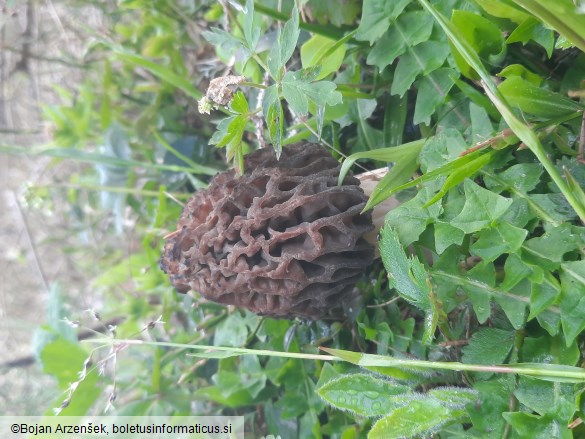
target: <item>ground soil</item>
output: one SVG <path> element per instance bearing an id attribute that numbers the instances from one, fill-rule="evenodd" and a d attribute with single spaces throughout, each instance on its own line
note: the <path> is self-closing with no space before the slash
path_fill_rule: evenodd
<path id="1" fill-rule="evenodd" d="M 48 409 L 59 392 L 53 379 L 43 374 L 39 363 L 34 361 L 33 336 L 35 331 L 46 319 L 49 290 L 55 283 L 61 284 L 66 302 L 86 307 L 92 298 L 84 296 L 85 286 L 89 280 L 73 256 L 66 254 L 63 249 L 77 238 L 69 229 L 71 221 L 65 209 L 61 209 L 58 199 L 30 197 L 29 187 L 49 185 L 58 180 L 62 180 L 79 166 L 63 162 L 58 163 L 42 157 L 6 155 L 0 152 L 0 267 L 0 402 L 0 415 L 41 414 Z M 43 122 L 41 106 L 58 104 L 60 99 L 54 88 L 55 84 L 72 89 L 83 79 L 84 71 L 75 66 L 75 60 L 82 57 L 85 42 L 81 36 L 86 25 L 100 27 L 100 13 L 92 8 L 73 8 L 67 4 L 53 1 L 44 2 L 28 1 L 4 2 L 0 1 L 0 145 L 32 148 L 50 141 L 50 127 Z M 16 363 L 6 368 L 8 361 Z"/>

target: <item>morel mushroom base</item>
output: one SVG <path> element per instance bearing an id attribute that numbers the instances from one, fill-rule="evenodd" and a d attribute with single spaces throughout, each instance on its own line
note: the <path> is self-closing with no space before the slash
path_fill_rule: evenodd
<path id="1" fill-rule="evenodd" d="M 338 315 L 343 303 L 353 298 L 355 282 L 374 256 L 374 247 L 361 236 L 373 229 L 370 213 L 360 214 L 367 200 L 356 178 L 348 176 L 342 186 L 337 185 L 340 165 L 322 146 L 308 143 L 298 143 L 284 148 L 278 161 L 272 148 L 259 150 L 245 157 L 245 173 L 239 177 L 232 169 L 215 176 L 206 190 L 196 192 L 186 205 L 180 218 L 177 231 L 167 240 L 160 264 L 177 290 L 183 294 L 192 289 L 212 301 L 244 307 L 258 314 L 284 318 L 298 317 L 312 319 Z"/>

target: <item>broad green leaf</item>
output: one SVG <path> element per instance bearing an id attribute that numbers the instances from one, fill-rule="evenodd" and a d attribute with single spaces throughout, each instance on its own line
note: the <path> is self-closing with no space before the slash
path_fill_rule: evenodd
<path id="1" fill-rule="evenodd" d="M 428 188 L 424 188 L 412 199 L 402 204 L 396 208 L 388 212 L 386 216 L 386 224 L 397 231 L 400 241 L 405 247 L 417 240 L 420 235 L 426 228 L 430 224 L 435 221 L 441 212 L 441 205 L 435 204 L 424 208 L 433 193 Z"/>
<path id="2" fill-rule="evenodd" d="M 438 254 L 442 254 L 448 247 L 454 244 L 460 246 L 463 241 L 465 234 L 462 230 L 453 226 L 448 222 L 444 222 L 439 220 L 434 223 L 435 237 L 435 249 Z"/>
<path id="3" fill-rule="evenodd" d="M 414 47 L 408 49 L 406 53 L 400 57 L 394 76 L 391 89 L 391 93 L 401 96 L 409 89 L 414 81 L 420 74 L 427 75 L 431 72 L 442 66 L 449 52 L 448 45 L 442 42 L 428 40 Z"/>
<path id="4" fill-rule="evenodd" d="M 319 80 L 338 70 L 342 63 L 346 52 L 346 43 L 338 44 L 339 42 L 319 35 L 315 35 L 301 46 L 301 60 L 303 68 L 307 68 L 319 66 L 320 70 L 316 80 Z"/>
<path id="5" fill-rule="evenodd" d="M 469 45 L 477 54 L 481 59 L 490 64 L 495 64 L 502 60 L 506 50 L 506 45 L 501 32 L 497 26 L 489 20 L 477 14 L 467 11 L 455 10 L 452 15 L 451 22 L 455 28 L 459 31 L 459 35 L 464 38 Z M 464 76 L 473 79 L 479 78 L 473 69 L 459 52 L 453 48 L 452 53 L 457 65 Z"/>
<path id="6" fill-rule="evenodd" d="M 532 40 L 539 44 L 545 49 L 549 58 L 551 58 L 554 47 L 554 40 L 555 38 L 553 30 L 548 28 L 542 23 L 533 17 L 529 17 L 522 22 L 509 36 L 506 41 L 508 45 L 515 42 L 521 42 L 525 44 L 529 41 Z"/>
<path id="7" fill-rule="evenodd" d="M 468 418 L 465 410 L 452 410 L 443 406 L 437 401 L 433 399 L 422 400 L 413 400 L 406 406 L 395 410 L 389 415 L 381 419 L 374 424 L 368 435 L 368 439 L 393 439 L 418 437 L 421 435 L 427 436 L 431 433 L 438 430 L 445 425 L 454 422 L 461 422 Z"/>
<path id="8" fill-rule="evenodd" d="M 585 34 L 582 30 L 585 29 L 585 14 L 579 12 L 577 4 L 571 0 L 558 0 L 554 1 L 542 0 L 518 0 L 514 2 L 531 13 L 551 28 L 560 33 L 562 36 L 585 52 Z"/>
<path id="9" fill-rule="evenodd" d="M 370 417 L 381 416 L 393 410 L 406 404 L 408 400 L 407 396 L 413 393 L 409 386 L 396 384 L 364 374 L 350 374 L 333 379 L 317 389 L 317 393 L 326 401 L 334 407 L 343 410 L 348 410 L 360 416 Z"/>
<path id="10" fill-rule="evenodd" d="M 477 438 L 488 439 L 501 439 L 503 432 L 507 425 L 501 414 L 509 409 L 509 399 L 515 385 L 514 377 L 500 376 L 487 381 L 478 381 L 474 383 L 474 389 L 479 391 L 479 403 L 467 406 L 467 411 L 471 419 L 473 427 L 469 430 L 469 434 Z"/>
<path id="11" fill-rule="evenodd" d="M 567 346 L 571 344 L 576 337 L 585 329 L 585 260 L 561 263 L 561 299 L 560 303 L 561 313 L 561 321 L 566 340 Z"/>
<path id="12" fill-rule="evenodd" d="M 215 330 L 214 339 L 214 344 L 217 346 L 229 346 L 238 347 L 243 346 L 246 340 L 248 332 L 245 319 L 241 315 L 239 311 L 236 311 L 227 318 L 218 324 Z"/>
<path id="13" fill-rule="evenodd" d="M 527 235 L 529 231 L 514 226 L 506 222 L 498 222 L 494 227 L 482 230 L 479 234 L 479 238 L 471 247 L 470 253 L 480 257 L 486 261 L 493 261 L 501 255 L 505 253 L 514 253 L 518 251 Z"/>
<path id="14" fill-rule="evenodd" d="M 539 117 L 550 118 L 558 117 L 572 113 L 576 111 L 581 111 L 585 108 L 578 103 L 557 93 L 545 89 L 537 86 L 528 81 L 517 76 L 513 76 L 508 78 L 500 84 L 498 88 L 512 106 L 518 108 L 523 112 L 534 115 Z"/>
<path id="15" fill-rule="evenodd" d="M 76 343 L 67 340 L 59 336 L 43 348 L 40 358 L 44 372 L 54 376 L 57 380 L 60 388 L 65 391 L 74 383 L 78 383 L 72 394 L 69 405 L 61 410 L 59 414 L 63 416 L 83 416 L 88 412 L 102 392 L 102 388 L 98 387 L 99 378 L 97 369 L 90 364 L 85 368 L 84 366 L 89 354 Z M 60 395 L 55 404 L 57 408 L 65 398 Z M 86 375 L 79 375 L 82 371 Z"/>
<path id="16" fill-rule="evenodd" d="M 577 229 L 570 225 L 565 223 L 555 228 L 550 229 L 540 237 L 530 239 L 525 242 L 524 249 L 528 254 L 536 258 L 537 261 L 547 264 L 554 263 L 554 265 L 549 265 L 549 269 L 556 267 L 563 262 L 563 257 L 567 252 L 575 251 L 580 248 L 585 244 L 585 235 Z"/>
<path id="17" fill-rule="evenodd" d="M 510 331 L 494 328 L 481 328 L 474 333 L 468 345 L 462 349 L 462 361 L 465 363 L 490 364 L 504 364 L 513 346 L 515 336 L 514 331 Z M 493 374 L 482 374 L 484 380 L 488 378 Z"/>
<path id="18" fill-rule="evenodd" d="M 502 294 L 494 294 L 495 280 L 495 269 L 493 263 L 487 262 L 480 262 L 467 272 L 465 277 L 468 281 L 459 285 L 466 293 L 473 306 L 473 310 L 477 317 L 478 321 L 482 324 L 491 316 L 491 300 L 492 296 L 501 297 L 506 296 L 507 292 Z"/>
<path id="19" fill-rule="evenodd" d="M 470 233 L 475 232 L 487 227 L 494 221 L 498 219 L 512 204 L 512 200 L 500 196 L 488 190 L 481 187 L 472 181 L 468 179 L 464 181 L 464 188 L 466 199 L 463 209 L 459 215 L 452 220 L 452 225 L 462 230 L 466 233 Z"/>
<path id="20" fill-rule="evenodd" d="M 541 177 L 543 170 L 541 165 L 537 163 L 518 163 L 508 168 L 502 172 L 497 173 L 498 180 L 496 181 L 488 177 L 485 178 L 486 187 L 495 192 L 501 192 L 510 188 L 512 188 L 523 193 L 527 193 L 534 189 L 541 181 Z M 506 184 L 501 184 L 503 180 Z"/>
<path id="21" fill-rule="evenodd" d="M 507 412 L 502 414 L 506 420 L 513 428 L 520 437 L 529 437 L 535 439 L 571 439 L 574 437 L 571 431 L 567 426 L 562 424 L 557 420 L 549 416 L 542 417 L 524 412 Z"/>
<path id="22" fill-rule="evenodd" d="M 455 81 L 457 74 L 452 68 L 440 68 L 423 77 L 419 84 L 413 120 L 414 125 L 422 123 L 429 125 L 431 116 L 439 105 L 447 101 L 447 96 Z"/>
<path id="23" fill-rule="evenodd" d="M 505 0 L 473 0 L 478 4 L 488 13 L 494 17 L 507 18 L 517 23 L 521 23 L 531 15 L 525 12 L 522 8 L 514 4 L 513 2 Z"/>
<path id="24" fill-rule="evenodd" d="M 357 40 L 364 41 L 369 41 L 371 45 L 384 34 L 390 25 L 392 19 L 396 18 L 410 2 L 410 0 L 364 0 L 362 8 L 362 14 L 356 37 Z"/>
<path id="25" fill-rule="evenodd" d="M 421 169 L 425 175 L 429 174 L 437 176 L 442 175 L 448 175 L 456 170 L 466 166 L 468 162 L 476 158 L 480 153 L 473 154 L 461 155 L 467 148 L 467 144 L 460 132 L 452 128 L 446 128 L 433 137 L 429 138 L 422 149 L 420 157 Z M 431 172 L 439 168 L 443 168 L 450 163 L 452 164 L 446 172 L 435 174 Z"/>
<path id="26" fill-rule="evenodd" d="M 539 75 L 534 73 L 527 69 L 524 65 L 520 64 L 510 64 L 500 71 L 500 73 L 496 76 L 507 78 L 516 76 L 526 80 L 535 85 L 538 86 L 543 82 L 543 78 Z"/>
<path id="27" fill-rule="evenodd" d="M 396 21 L 391 24 L 388 30 L 376 43 L 369 53 L 367 59 L 368 64 L 377 66 L 381 70 L 393 62 L 396 58 L 404 53 L 409 48 L 428 40 L 431 34 L 433 21 L 430 15 L 422 11 L 412 11 L 400 15 Z"/>

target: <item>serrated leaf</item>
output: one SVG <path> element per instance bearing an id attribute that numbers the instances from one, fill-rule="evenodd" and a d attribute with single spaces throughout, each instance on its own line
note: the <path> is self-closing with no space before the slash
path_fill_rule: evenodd
<path id="1" fill-rule="evenodd" d="M 475 232 L 489 226 L 491 222 L 496 220 L 512 205 L 512 200 L 500 196 L 488 190 L 481 187 L 472 181 L 468 179 L 464 181 L 464 188 L 466 199 L 463 209 L 459 215 L 452 220 L 452 225 L 462 230 L 466 233 L 470 233 Z"/>
<path id="2" fill-rule="evenodd" d="M 281 83 L 283 96 L 290 105 L 294 112 L 300 115 L 305 115 L 308 111 L 308 101 L 309 99 L 319 106 L 330 105 L 335 105 L 341 103 L 342 99 L 341 93 L 335 90 L 336 86 L 333 82 L 327 81 L 311 82 L 316 76 L 313 72 L 303 71 L 297 72 L 287 72 L 284 76 Z"/>

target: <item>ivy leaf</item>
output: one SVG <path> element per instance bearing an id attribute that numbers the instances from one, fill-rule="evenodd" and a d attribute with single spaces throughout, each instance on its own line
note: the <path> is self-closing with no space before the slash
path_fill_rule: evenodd
<path id="1" fill-rule="evenodd" d="M 490 223 L 496 220 L 505 213 L 512 203 L 512 199 L 507 199 L 479 186 L 468 178 L 464 183 L 464 189 L 466 197 L 465 203 L 463 209 L 460 214 L 453 218 L 452 225 L 462 230 L 466 233 L 472 233 L 480 230 L 490 225 Z"/>
<path id="2" fill-rule="evenodd" d="M 368 41 L 372 44 L 383 35 L 390 25 L 391 20 L 397 17 L 410 2 L 410 0 L 364 0 L 362 8 L 362 14 L 358 31 L 356 35 L 356 39 L 362 41 Z"/>
<path id="3" fill-rule="evenodd" d="M 310 69 L 293 72 L 287 72 L 284 76 L 281 83 L 283 96 L 290 105 L 293 111 L 299 115 L 305 115 L 308 111 L 308 100 L 313 101 L 317 106 L 334 105 L 341 103 L 342 99 L 342 94 L 335 90 L 337 85 L 332 82 L 326 81 L 312 82 L 319 70 Z"/>

